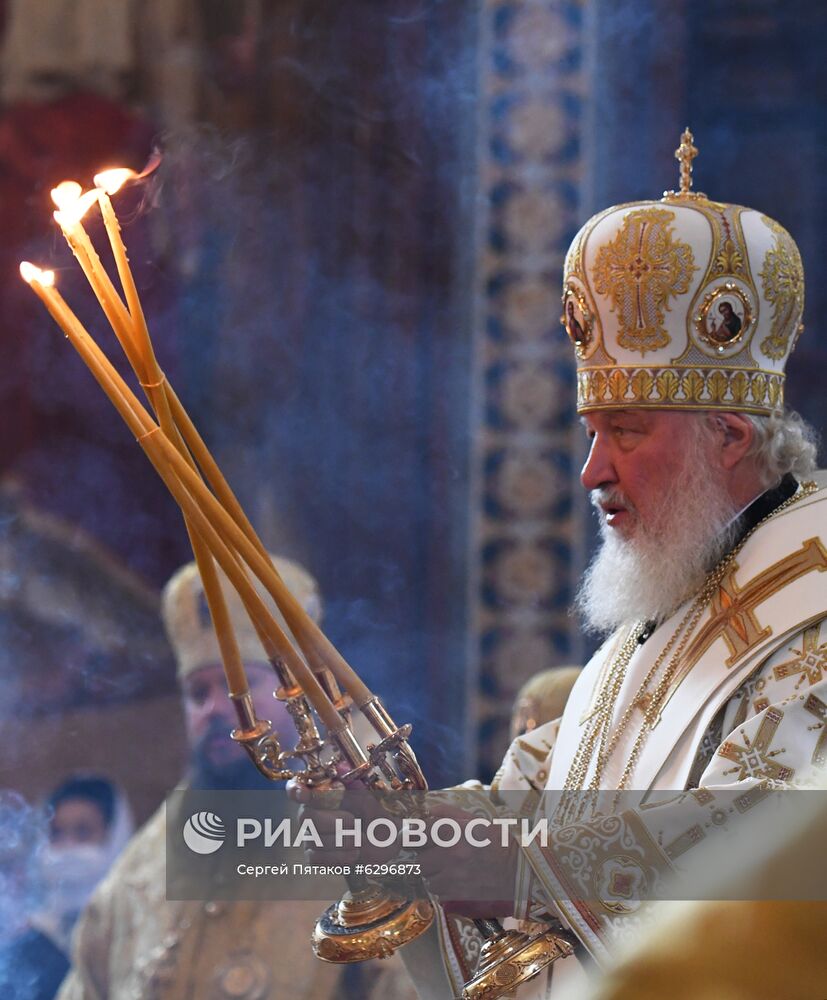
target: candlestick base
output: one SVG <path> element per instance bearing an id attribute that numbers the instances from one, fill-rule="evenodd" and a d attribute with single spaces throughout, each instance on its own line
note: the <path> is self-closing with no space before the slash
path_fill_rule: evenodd
<path id="1" fill-rule="evenodd" d="M 360 962 L 368 959 L 389 957 L 396 949 L 421 935 L 430 927 L 434 917 L 433 907 L 427 899 L 407 900 L 389 892 L 380 885 L 369 883 L 363 888 L 349 892 L 339 901 L 328 908 L 317 923 L 312 936 L 312 946 L 317 958 L 330 963 L 343 963 Z"/>
<path id="2" fill-rule="evenodd" d="M 482 945 L 477 973 L 464 987 L 461 1000 L 494 1000 L 512 992 L 518 985 L 534 977 L 559 958 L 573 954 L 573 948 L 567 941 L 548 930 L 532 937 L 521 931 L 510 930 L 499 933 Z"/>

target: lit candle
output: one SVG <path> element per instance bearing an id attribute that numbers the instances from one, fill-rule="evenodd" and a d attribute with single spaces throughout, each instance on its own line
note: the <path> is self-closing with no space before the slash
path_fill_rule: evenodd
<path id="1" fill-rule="evenodd" d="M 128 181 L 142 176 L 128 168 L 113 168 L 94 175 L 94 183 L 98 189 L 101 212 L 125 295 L 128 309 L 133 322 L 138 345 L 148 371 L 148 376 L 155 384 L 165 381 L 157 362 L 122 236 L 120 224 L 110 198 Z M 263 556 L 268 555 L 234 494 L 171 386 L 165 382 L 164 389 L 176 424 L 191 452 L 221 501 Z"/>
<path id="2" fill-rule="evenodd" d="M 51 191 L 51 196 L 57 208 L 53 215 L 83 271 L 123 349 L 141 381 L 145 380 L 145 374 L 140 354 L 134 342 L 130 316 L 106 271 L 82 223 L 82 218 L 88 210 L 99 199 L 99 192 L 94 190 L 83 193 L 80 185 L 73 181 L 64 181 Z"/>
<path id="3" fill-rule="evenodd" d="M 248 685 L 234 633 L 218 583 L 211 555 L 197 535 L 190 536 L 200 556 L 199 565 L 207 597 L 213 614 L 217 636 L 231 694 L 239 694 L 248 691 Z M 42 272 L 25 261 L 21 266 L 21 274 L 44 303 L 52 316 L 78 349 L 84 338 L 92 342 L 77 319 L 54 287 L 54 272 Z"/>
<path id="4" fill-rule="evenodd" d="M 99 188 L 84 194 L 76 182 L 64 182 L 51 192 L 58 209 L 54 215 L 82 268 L 151 402 L 164 432 L 187 460 L 191 461 L 171 416 L 163 385 L 164 380 L 153 351 L 143 312 L 120 232 L 120 227 L 104 185 L 117 189 L 127 177 L 138 176 L 127 170 L 114 170 L 97 176 Z M 236 685 L 246 680 L 230 617 L 211 556 L 184 517 L 225 667 L 231 694 L 244 693 Z M 104 268 L 81 222 L 83 215 L 96 200 L 100 202 L 105 224 L 129 307 L 128 312 Z"/>
<path id="5" fill-rule="evenodd" d="M 136 372 L 151 403 L 164 433 L 176 446 L 183 457 L 192 462 L 174 423 L 164 389 L 164 378 L 155 356 L 142 307 L 121 235 L 120 226 L 109 196 L 121 187 L 125 181 L 138 176 L 134 171 L 124 168 L 105 171 L 95 176 L 94 180 L 102 215 L 125 296 L 136 349 L 141 360 L 140 370 Z M 214 629 L 228 676 L 239 676 L 240 654 L 226 603 L 210 551 L 185 517 L 185 525 L 203 586 Z M 231 695 L 241 693 L 230 688 Z"/>
<path id="6" fill-rule="evenodd" d="M 155 369 L 147 372 L 153 382 L 160 381 L 160 374 L 146 323 L 144 314 L 121 233 L 121 228 L 109 196 L 119 190 L 126 181 L 140 176 L 135 172 L 127 168 L 115 168 L 97 174 L 94 178 L 102 217 L 125 296 L 127 308 L 133 324 L 137 345 L 148 369 Z"/>
<path id="7" fill-rule="evenodd" d="M 177 444 L 177 436 L 170 424 L 170 411 L 177 429 L 224 507 L 257 550 L 260 556 L 269 563 L 269 556 L 233 492 L 172 388 L 165 379 L 157 362 L 122 236 L 120 224 L 109 196 L 115 194 L 126 182 L 141 176 L 129 168 L 115 168 L 95 174 L 94 182 L 99 191 L 99 201 L 103 219 L 125 295 L 128 309 L 133 322 L 136 341 L 153 394 L 151 398 L 163 430 L 169 439 Z M 327 673 L 327 668 L 317 661 L 310 664 L 320 672 Z M 335 698 L 338 694 L 335 682 L 331 679 L 327 682 Z M 326 655 L 341 658 L 330 643 Z M 156 401 L 155 392 L 160 396 L 162 391 L 165 399 Z M 181 453 L 188 458 L 185 448 L 179 447 Z"/>
<path id="8" fill-rule="evenodd" d="M 158 435 L 155 439 L 167 461 L 212 517 L 220 532 L 227 535 L 276 602 L 294 636 L 314 670 L 321 672 L 328 668 L 359 706 L 364 704 L 374 696 L 291 594 L 259 545 L 255 545 L 211 493 L 166 435 Z M 100 351 L 56 290 L 43 282 L 25 274 L 22 266 L 22 273 L 87 362 L 88 351 Z M 230 557 L 230 565 L 221 565 L 239 592 L 246 592 L 245 606 L 255 605 L 257 596 L 242 568 Z M 308 668 L 301 660 L 298 674 L 290 661 L 298 659 L 279 627 L 262 605 L 270 627 L 267 631 L 272 639 L 273 628 L 288 646 L 280 652 L 309 697 L 310 691 L 302 676 Z M 232 694 L 246 691 L 246 679 L 240 662 L 228 665 L 228 682 Z M 128 397 L 141 412 L 146 413 L 118 374 L 110 369 Z M 323 696 L 323 702 L 335 709 L 311 673 L 313 688 Z M 126 421 L 130 424 L 130 417 L 110 395 Z M 252 619 L 257 628 L 263 623 L 260 612 Z M 108 386 L 98 375 L 99 369 L 92 369 L 106 392 Z M 135 434 L 146 451 L 145 439 L 139 431 Z M 169 485 L 164 469 L 154 462 L 159 472 Z M 110 367 L 108 360 L 101 353 L 98 362 Z M 324 721 L 329 728 L 336 728 L 332 717 Z M 128 336 L 121 341 L 124 345 L 132 343 Z M 59 221 L 70 226 L 71 218 Z M 158 427 L 150 421 L 152 428 Z"/>
<path id="9" fill-rule="evenodd" d="M 213 554 L 251 612 L 256 625 L 267 638 L 267 656 L 282 658 L 330 732 L 339 732 L 345 723 L 312 672 L 296 652 L 258 594 L 232 551 L 215 525 L 226 528 L 228 521 L 234 535 L 257 557 L 255 549 L 143 407 L 54 287 L 54 275 L 25 262 L 20 266 L 21 273 L 69 339 L 134 435 L 183 511 Z M 227 681 L 232 694 L 245 693 L 249 687 L 240 661 L 237 676 L 228 674 Z M 226 520 L 216 516 L 216 506 Z"/>
<path id="10" fill-rule="evenodd" d="M 166 380 L 157 362 L 118 220 L 109 196 L 117 191 L 126 181 L 140 176 L 128 168 L 116 168 L 97 174 L 94 179 L 104 223 L 125 296 L 135 345 L 141 360 L 140 370 L 135 370 L 152 404 L 164 433 L 194 469 L 192 460 L 170 411 Z M 240 658 L 224 596 L 210 554 L 185 517 L 185 522 L 193 551 L 203 584 L 215 631 L 223 654 L 227 645 L 225 660 L 236 661 Z M 266 649 L 267 639 L 254 620 L 254 625 Z"/>

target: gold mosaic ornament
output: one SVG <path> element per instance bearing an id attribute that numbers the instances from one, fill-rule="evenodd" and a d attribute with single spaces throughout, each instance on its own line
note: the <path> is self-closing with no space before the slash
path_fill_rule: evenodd
<path id="1" fill-rule="evenodd" d="M 793 239 L 778 223 L 754 209 L 717 202 L 692 189 L 693 160 L 699 153 L 687 128 L 675 153 L 680 165 L 680 189 L 666 192 L 661 200 L 631 203 L 606 209 L 589 220 L 576 235 L 565 258 L 562 321 L 577 356 L 577 408 L 580 413 L 596 410 L 643 407 L 692 410 L 731 410 L 765 415 L 783 407 L 785 364 L 803 327 L 804 279 L 800 255 Z"/>

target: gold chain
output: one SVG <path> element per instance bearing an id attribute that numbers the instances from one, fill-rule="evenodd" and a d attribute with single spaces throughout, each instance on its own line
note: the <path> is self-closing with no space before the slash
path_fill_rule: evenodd
<path id="1" fill-rule="evenodd" d="M 644 707 L 644 718 L 617 786 L 618 791 L 625 789 L 642 748 L 658 717 L 670 684 L 678 668 L 684 651 L 707 606 L 733 562 L 751 536 L 771 518 L 817 490 L 816 483 L 807 482 L 792 496 L 754 525 L 733 549 L 725 555 L 707 576 L 699 593 L 649 670 L 610 737 L 611 725 L 620 691 L 630 663 L 646 627 L 645 621 L 635 623 L 614 657 L 596 701 L 585 733 L 580 741 L 563 788 L 567 793 L 584 789 L 586 778 L 597 747 L 594 773 L 588 785 L 588 792 L 597 793 L 609 761 L 628 727 L 635 709 L 642 703 Z M 579 817 L 586 805 L 585 796 L 565 797 L 561 803 L 563 822 Z M 652 694 L 643 701 L 648 688 L 677 643 L 677 647 Z"/>

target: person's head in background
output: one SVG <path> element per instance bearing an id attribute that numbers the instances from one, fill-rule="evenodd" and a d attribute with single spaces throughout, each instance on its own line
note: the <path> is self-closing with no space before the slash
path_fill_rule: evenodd
<path id="1" fill-rule="evenodd" d="M 581 671 L 579 666 L 561 666 L 542 671 L 532 676 L 519 691 L 515 700 L 512 712 L 510 736 L 512 740 L 546 723 L 561 717 L 572 688 Z"/>
<path id="2" fill-rule="evenodd" d="M 230 733 L 237 725 L 237 718 L 229 697 L 219 647 L 212 625 L 209 609 L 196 565 L 192 562 L 179 569 L 165 586 L 162 596 L 162 611 L 165 627 L 176 658 L 190 759 L 189 783 L 196 788 L 237 789 L 271 787 L 271 783 L 259 773 L 242 747 L 231 740 Z M 285 748 L 291 747 L 297 739 L 293 725 L 282 703 L 273 697 L 278 682 L 238 594 L 219 570 L 219 575 L 258 717 L 270 720 Z M 317 583 L 310 573 L 297 563 L 282 557 L 272 556 L 273 563 L 290 591 L 314 621 L 321 621 L 322 604 Z M 259 588 L 262 597 L 276 620 L 286 632 L 288 628 L 270 597 Z"/>
<path id="3" fill-rule="evenodd" d="M 53 791 L 47 802 L 47 810 L 49 817 L 49 843 L 57 849 L 69 848 L 80 845 L 99 845 L 105 843 L 114 817 L 116 793 L 111 782 L 101 776 L 72 777 Z"/>
<path id="4" fill-rule="evenodd" d="M 103 775 L 82 773 L 69 776 L 51 792 L 45 803 L 48 843 L 42 855 L 41 864 L 44 897 L 38 918 L 35 922 L 58 938 L 67 935 L 91 895 L 131 836 L 134 826 L 130 809 L 125 796 L 112 781 Z"/>

